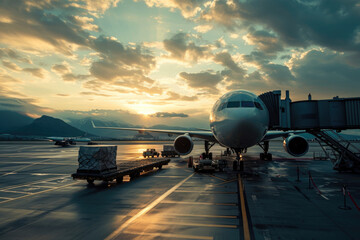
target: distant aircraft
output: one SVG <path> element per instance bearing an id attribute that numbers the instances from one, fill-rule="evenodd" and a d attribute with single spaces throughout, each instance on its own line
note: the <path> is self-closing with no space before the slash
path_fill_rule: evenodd
<path id="1" fill-rule="evenodd" d="M 104 127 L 98 127 L 92 122 L 94 128 L 137 131 L 142 132 L 154 132 L 180 135 L 174 140 L 174 147 L 177 152 L 182 155 L 188 155 L 192 150 L 194 145 L 192 137 L 200 138 L 205 140 L 205 157 L 209 157 L 209 150 L 215 143 L 219 143 L 220 145 L 231 149 L 236 153 L 238 162 L 240 159 L 240 155 L 246 152 L 248 148 L 257 144 L 262 148 L 264 152 L 260 154 L 260 159 L 265 159 L 272 160 L 272 154 L 268 153 L 269 147 L 269 140 L 280 137 L 284 137 L 284 148 L 291 156 L 300 157 L 307 153 L 309 148 L 308 142 L 302 136 L 296 135 L 296 132 L 286 132 L 268 131 L 269 125 L 269 114 L 265 104 L 256 94 L 244 90 L 230 91 L 218 99 L 211 110 L 210 119 L 210 130 L 189 131 L 134 128 Z"/>
<path id="2" fill-rule="evenodd" d="M 86 142 L 90 143 L 91 141 L 91 139 L 87 138 L 69 137 L 47 137 L 47 139 L 48 139 L 55 142 L 55 145 L 59 145 L 64 147 L 67 146 L 72 145 L 76 145 L 76 142 Z"/>

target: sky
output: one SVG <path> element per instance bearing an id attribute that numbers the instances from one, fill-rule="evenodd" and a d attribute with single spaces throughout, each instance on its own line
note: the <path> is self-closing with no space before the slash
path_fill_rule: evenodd
<path id="1" fill-rule="evenodd" d="M 316 1 L 308 0 L 219 0 L 215 1 L 201 0 L 71 0 L 1 0 L 0 5 L 0 108 L 23 112 L 35 118 L 44 114 L 67 119 L 91 116 L 147 126 L 158 124 L 208 127 L 209 112 L 215 101 L 228 91 L 243 89 L 259 94 L 274 90 L 290 90 L 291 100 L 305 100 L 310 92 L 315 100 L 335 97 L 360 97 L 360 2 L 347 0 Z"/>

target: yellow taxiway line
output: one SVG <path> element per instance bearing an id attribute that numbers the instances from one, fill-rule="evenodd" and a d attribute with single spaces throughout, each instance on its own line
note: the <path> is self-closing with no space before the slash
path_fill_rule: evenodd
<path id="1" fill-rule="evenodd" d="M 244 239 L 246 240 L 250 240 L 250 233 L 248 221 L 246 210 L 245 201 L 243 184 L 242 179 L 240 174 L 238 174 L 238 178 L 239 190 L 240 199 L 242 218 L 243 223 Z"/>

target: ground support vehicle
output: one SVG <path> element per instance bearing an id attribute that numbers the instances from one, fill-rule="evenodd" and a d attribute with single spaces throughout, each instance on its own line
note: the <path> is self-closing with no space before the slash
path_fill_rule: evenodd
<path id="1" fill-rule="evenodd" d="M 163 151 L 161 151 L 161 156 L 164 157 L 180 157 L 180 154 L 179 153 L 175 151 L 175 149 L 173 145 L 163 145 Z"/>
<path id="2" fill-rule="evenodd" d="M 215 159 L 211 159 L 207 158 L 203 159 L 204 158 L 196 158 L 198 159 L 194 159 L 192 163 L 192 166 L 195 172 L 204 170 L 205 171 L 223 171 L 223 170 L 226 166 L 227 163 L 226 160 L 218 159 L 220 160 Z"/>
<path id="3" fill-rule="evenodd" d="M 129 175 L 131 180 L 135 178 L 140 176 L 141 172 L 151 171 L 155 168 L 162 169 L 162 165 L 167 165 L 170 161 L 170 159 L 142 159 L 144 160 L 128 161 L 120 161 L 117 165 L 117 169 L 110 171 L 101 171 L 103 172 L 98 171 L 82 170 L 77 170 L 77 172 L 71 175 L 75 179 L 87 180 L 88 184 L 93 184 L 94 180 L 100 180 L 108 182 L 116 179 L 117 183 L 121 183 L 123 181 L 123 177 Z"/>
<path id="4" fill-rule="evenodd" d="M 154 149 L 147 149 L 147 150 L 143 152 L 143 157 L 146 158 L 146 157 L 150 158 L 150 157 L 154 158 L 155 156 L 158 157 L 159 157 L 160 154 Z"/>

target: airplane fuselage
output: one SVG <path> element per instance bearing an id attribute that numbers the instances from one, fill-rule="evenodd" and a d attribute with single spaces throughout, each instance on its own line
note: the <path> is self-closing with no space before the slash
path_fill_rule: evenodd
<path id="1" fill-rule="evenodd" d="M 253 146 L 261 141 L 266 134 L 267 130 L 268 130 L 269 120 L 268 112 L 266 107 L 262 100 L 255 94 L 244 90 L 238 90 L 236 91 L 228 92 L 220 98 L 214 105 L 211 111 L 210 118 L 210 128 L 214 136 L 219 143 L 224 146 L 235 149 L 244 149 Z"/>

